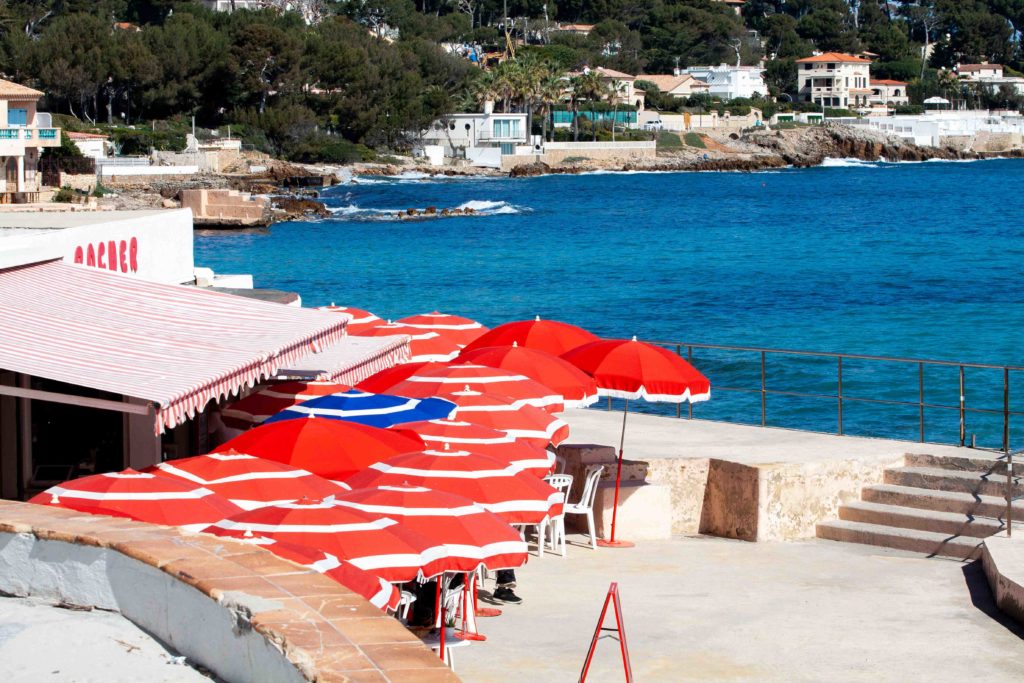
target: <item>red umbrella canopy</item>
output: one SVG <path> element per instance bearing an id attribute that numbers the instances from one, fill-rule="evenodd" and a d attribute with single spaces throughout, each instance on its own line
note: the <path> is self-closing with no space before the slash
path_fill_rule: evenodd
<path id="1" fill-rule="evenodd" d="M 240 508 L 206 488 L 187 482 L 127 469 L 121 472 L 98 474 L 72 480 L 50 488 L 30 499 L 31 503 L 54 506 L 88 513 L 130 518 L 139 521 L 170 526 L 178 526 L 197 531 L 211 523 L 241 512 Z"/>
<path id="2" fill-rule="evenodd" d="M 637 341 L 635 337 L 631 340 L 602 340 L 581 346 L 563 355 L 564 359 L 594 377 L 602 396 L 631 400 L 642 399 L 650 401 L 679 403 L 685 401 L 696 402 L 706 400 L 710 397 L 710 381 L 685 360 L 678 355 L 661 347 Z"/>
<path id="3" fill-rule="evenodd" d="M 512 346 L 483 347 L 464 352 L 454 362 L 458 364 L 466 363 L 487 366 L 526 376 L 543 385 L 551 388 L 562 396 L 565 407 L 575 408 L 591 405 L 598 400 L 597 385 L 593 378 L 559 357 L 543 351 L 513 344 Z"/>
<path id="4" fill-rule="evenodd" d="M 298 467 L 331 480 L 342 480 L 369 465 L 397 454 L 423 449 L 423 442 L 414 436 L 346 421 L 311 417 L 275 422 L 254 428 L 216 448 L 217 453 L 239 452 Z"/>
<path id="5" fill-rule="evenodd" d="M 434 312 L 406 317 L 395 321 L 398 323 L 414 329 L 434 332 L 453 341 L 461 347 L 472 342 L 489 330 L 479 323 L 468 318 L 434 311 Z"/>
<path id="6" fill-rule="evenodd" d="M 275 461 L 246 454 L 227 452 L 209 454 L 163 462 L 146 470 L 159 476 L 171 477 L 207 488 L 245 510 L 304 498 L 324 498 L 345 491 L 341 486 L 305 470 Z"/>
<path id="7" fill-rule="evenodd" d="M 355 334 L 359 331 L 368 329 L 386 323 L 381 318 L 370 312 L 360 308 L 332 305 L 319 307 L 318 310 L 324 310 L 346 314 L 351 318 L 346 328 L 349 334 Z"/>
<path id="8" fill-rule="evenodd" d="M 443 364 L 424 361 L 418 361 L 396 365 L 376 373 L 368 378 L 357 384 L 355 388 L 372 393 L 387 393 L 391 387 L 424 368 L 439 367 Z"/>
<path id="9" fill-rule="evenodd" d="M 391 387 L 388 393 L 413 398 L 437 396 L 467 388 L 473 390 L 509 397 L 521 405 L 529 405 L 552 412 L 561 412 L 564 408 L 561 395 L 554 390 L 526 376 L 482 365 L 464 364 L 453 364 L 421 370 Z"/>
<path id="10" fill-rule="evenodd" d="M 598 337 L 583 329 L 567 323 L 542 319 L 538 317 L 534 320 L 517 321 L 500 325 L 487 332 L 465 347 L 465 351 L 494 346 L 510 346 L 514 344 L 543 351 L 558 356 L 575 347 L 598 340 Z"/>
<path id="11" fill-rule="evenodd" d="M 562 507 L 561 494 L 540 479 L 523 472 L 516 466 L 506 464 L 489 457 L 465 451 L 441 450 L 403 454 L 376 464 L 352 476 L 346 482 L 355 489 L 388 486 L 414 485 L 450 493 L 467 498 L 496 514 L 509 524 L 538 524 L 545 518 L 560 514 Z"/>
<path id="12" fill-rule="evenodd" d="M 203 530 L 214 535 L 237 538 L 261 536 L 309 547 L 334 555 L 391 582 L 403 582 L 415 579 L 422 569 L 423 576 L 431 577 L 445 570 L 446 551 L 441 546 L 415 532 L 402 528 L 395 520 L 336 506 L 332 500 L 302 500 L 243 512 L 217 522 Z"/>
<path id="13" fill-rule="evenodd" d="M 569 425 L 562 420 L 542 409 L 520 403 L 508 397 L 478 392 L 464 388 L 463 390 L 441 395 L 444 399 L 455 403 L 457 408 L 453 418 L 460 421 L 471 422 L 504 432 L 518 440 L 525 441 L 545 449 L 549 443 L 557 446 L 569 436 Z"/>
<path id="14" fill-rule="evenodd" d="M 411 338 L 410 347 L 411 356 L 407 362 L 448 362 L 457 356 L 461 346 L 434 331 L 417 329 L 396 323 L 389 323 L 366 329 L 361 329 L 351 334 L 358 336 L 388 336 L 407 335 Z"/>
<path id="15" fill-rule="evenodd" d="M 457 571 L 473 571 L 482 563 L 489 569 L 503 569 L 521 566 L 527 561 L 527 546 L 518 533 L 498 516 L 465 497 L 421 487 L 407 486 L 384 486 L 379 488 L 357 489 L 336 497 L 336 504 L 374 515 L 381 515 L 398 520 L 403 527 L 413 530 L 444 545 L 449 555 L 449 562 L 459 562 Z"/>
<path id="16" fill-rule="evenodd" d="M 236 429 L 248 429 L 261 423 L 270 416 L 304 401 L 326 395 L 348 391 L 351 387 L 337 383 L 315 382 L 287 382 L 270 385 L 244 398 L 227 405 L 221 412 L 222 418 L 226 426 Z"/>
<path id="17" fill-rule="evenodd" d="M 519 466 L 525 471 L 540 477 L 546 476 L 554 463 L 553 455 L 547 450 L 525 440 L 517 440 L 507 433 L 474 423 L 447 419 L 402 424 L 394 429 L 413 431 L 433 450 L 443 450 L 446 444 L 457 450 L 467 450 L 494 458 L 500 461 Z"/>
<path id="18" fill-rule="evenodd" d="M 395 586 L 381 578 L 331 554 L 313 548 L 264 537 L 254 537 L 242 539 L 248 543 L 264 548 L 277 556 L 323 574 L 364 598 L 381 611 L 396 610 L 401 600 L 401 593 Z"/>

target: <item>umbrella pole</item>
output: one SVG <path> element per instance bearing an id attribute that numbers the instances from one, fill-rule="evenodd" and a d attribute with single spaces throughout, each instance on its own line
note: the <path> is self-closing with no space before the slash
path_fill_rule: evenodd
<path id="1" fill-rule="evenodd" d="M 625 401 L 619 451 L 617 461 L 617 470 L 612 515 L 610 539 L 597 539 L 597 545 L 602 547 L 621 548 L 634 547 L 635 544 L 629 541 L 616 540 L 616 535 L 617 513 L 621 483 L 621 474 L 624 450 L 624 441 L 626 425 L 628 413 L 628 398 Z"/>
<path id="2" fill-rule="evenodd" d="M 446 628 L 445 617 L 442 595 L 442 584 L 444 576 L 442 573 L 437 579 L 436 604 L 436 611 L 440 622 L 439 641 L 439 655 L 441 660 L 447 664 L 445 645 L 445 632 Z"/>

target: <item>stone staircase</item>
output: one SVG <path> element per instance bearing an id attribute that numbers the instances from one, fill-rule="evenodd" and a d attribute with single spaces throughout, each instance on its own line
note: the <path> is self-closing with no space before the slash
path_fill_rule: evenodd
<path id="1" fill-rule="evenodd" d="M 826 539 L 873 545 L 961 559 L 972 559 L 977 556 L 983 539 L 1003 530 L 1006 511 L 1006 465 L 1003 459 L 980 452 L 972 452 L 968 455 L 951 457 L 922 454 L 907 455 L 903 466 L 885 470 L 883 483 L 864 487 L 860 499 L 840 506 L 838 519 L 817 524 L 817 537 Z M 1013 475 L 1014 496 L 1024 493 L 1024 463 L 1015 460 Z M 1024 499 L 1013 503 L 1013 521 L 1024 522 Z"/>

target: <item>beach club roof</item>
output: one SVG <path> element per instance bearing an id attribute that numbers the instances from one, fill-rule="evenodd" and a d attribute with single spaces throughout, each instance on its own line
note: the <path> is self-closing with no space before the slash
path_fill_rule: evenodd
<path id="1" fill-rule="evenodd" d="M 823 54 L 796 60 L 796 63 L 857 63 L 870 64 L 871 60 L 854 55 L 842 53 L 828 52 Z"/>
<path id="2" fill-rule="evenodd" d="M 0 368 L 7 370 L 136 399 L 135 403 L 83 397 L 24 388 L 0 386 L 0 394 L 47 400 L 153 416 L 156 433 L 175 426 L 202 410 L 209 401 L 224 398 L 324 350 L 343 343 L 347 318 L 332 313 L 277 304 L 186 286 L 154 283 L 94 268 L 54 261 L 0 270 Z M 378 365 L 371 352 L 361 348 L 350 361 L 368 363 L 367 375 Z M 335 377 L 345 377 L 337 368 L 340 358 L 331 358 Z"/>

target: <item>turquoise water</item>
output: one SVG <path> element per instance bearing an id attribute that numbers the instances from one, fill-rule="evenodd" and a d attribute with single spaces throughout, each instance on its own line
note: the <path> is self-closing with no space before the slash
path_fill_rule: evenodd
<path id="1" fill-rule="evenodd" d="M 469 315 L 488 325 L 537 315 L 576 323 L 598 334 L 695 343 L 739 345 L 1024 365 L 1020 331 L 1024 328 L 1024 224 L 1016 197 L 1024 179 L 1024 160 L 995 160 L 969 163 L 877 164 L 838 161 L 821 168 L 750 173 L 632 173 L 511 179 L 370 179 L 326 190 L 324 200 L 335 214 L 328 220 L 277 224 L 267 233 L 196 235 L 196 262 L 222 272 L 252 272 L 258 286 L 298 291 L 307 306 L 334 302 L 364 307 L 391 319 L 435 309 Z M 694 409 L 699 417 L 759 422 L 760 396 L 714 389 L 760 387 L 760 361 L 757 355 L 694 350 L 695 363 L 713 380 L 713 400 Z M 843 366 L 846 396 L 917 402 L 918 368 L 849 361 Z M 918 438 L 918 408 L 848 402 L 844 407 L 845 432 Z M 835 361 L 769 359 L 766 371 L 768 388 L 831 396 L 836 394 Z M 837 401 L 772 395 L 767 400 L 768 423 L 832 431 L 837 428 Z M 966 370 L 968 406 L 1002 410 L 1002 371 Z M 959 394 L 957 368 L 925 371 L 925 401 L 934 404 L 956 404 Z M 479 209 L 476 216 L 419 221 L 395 221 L 388 212 L 429 206 Z M 956 411 L 928 409 L 926 439 L 956 441 L 959 425 Z M 985 445 L 999 445 L 1002 416 L 971 414 L 966 431 Z M 1013 408 L 1024 410 L 1024 373 L 1010 373 Z M 1014 439 L 1024 440 L 1024 421 L 1014 424 Z"/>

